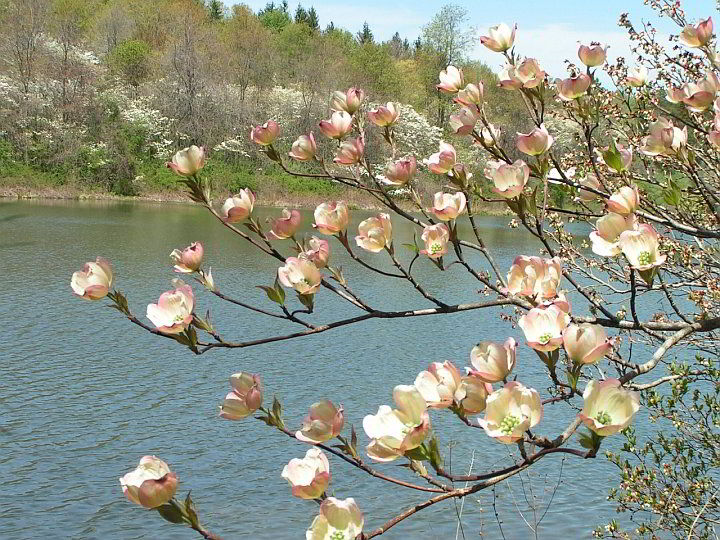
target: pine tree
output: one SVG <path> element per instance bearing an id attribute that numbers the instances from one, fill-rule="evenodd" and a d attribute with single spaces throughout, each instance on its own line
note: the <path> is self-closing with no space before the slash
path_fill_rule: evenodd
<path id="1" fill-rule="evenodd" d="M 299 4 L 296 10 L 294 18 L 294 22 L 297 23 L 308 23 L 308 14 L 301 4 Z"/>
<path id="2" fill-rule="evenodd" d="M 320 27 L 319 24 L 319 20 L 318 15 L 314 7 L 310 6 L 312 7 L 308 10 L 308 16 L 307 23 L 310 28 L 314 31 L 318 31 Z"/>
<path id="3" fill-rule="evenodd" d="M 209 18 L 214 21 L 222 20 L 224 17 L 224 11 L 225 7 L 223 3 L 219 0 L 212 0 L 208 3 L 207 7 Z"/>
<path id="4" fill-rule="evenodd" d="M 371 31 L 367 22 L 364 22 L 362 30 L 357 33 L 356 36 L 359 43 L 361 44 L 374 43 L 374 37 L 372 31 Z"/>

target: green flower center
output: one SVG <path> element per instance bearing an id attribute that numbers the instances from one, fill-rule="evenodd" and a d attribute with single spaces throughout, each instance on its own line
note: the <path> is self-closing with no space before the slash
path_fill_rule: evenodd
<path id="1" fill-rule="evenodd" d="M 651 264 L 652 260 L 652 256 L 650 252 L 646 251 L 642 251 L 638 256 L 637 259 L 639 264 L 642 265 L 647 265 Z"/>
<path id="2" fill-rule="evenodd" d="M 443 249 L 442 245 L 439 243 L 435 243 L 431 245 L 430 250 L 432 254 L 435 254 L 442 251 Z"/>
<path id="3" fill-rule="evenodd" d="M 173 320 L 174 323 L 184 322 L 184 316 L 180 314 L 176 314 Z"/>
<path id="4" fill-rule="evenodd" d="M 510 435 L 514 430 L 517 425 L 520 424 L 520 419 L 513 415 L 507 415 L 500 424 L 500 430 L 506 435 Z"/>
<path id="5" fill-rule="evenodd" d="M 610 415 L 605 411 L 599 411 L 596 416 L 595 419 L 598 423 L 603 425 L 607 425 L 612 423 L 612 419 Z"/>
<path id="6" fill-rule="evenodd" d="M 538 341 L 539 343 L 544 344 L 548 343 L 550 340 L 552 336 L 550 333 L 546 333 L 539 336 Z"/>
<path id="7" fill-rule="evenodd" d="M 333 540 L 345 540 L 346 537 L 343 531 L 336 531 L 330 535 L 330 539 Z"/>

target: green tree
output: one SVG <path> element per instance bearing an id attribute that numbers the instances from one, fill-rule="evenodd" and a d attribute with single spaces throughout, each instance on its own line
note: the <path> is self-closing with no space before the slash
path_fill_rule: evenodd
<path id="1" fill-rule="evenodd" d="M 303 23 L 308 24 L 308 13 L 300 3 L 295 11 L 294 22 L 297 23 Z"/>
<path id="2" fill-rule="evenodd" d="M 311 6 L 311 7 L 308 11 L 308 17 L 306 21 L 308 25 L 314 32 L 319 30 L 320 26 L 319 25 L 319 18 L 315 8 Z"/>
<path id="3" fill-rule="evenodd" d="M 361 44 L 370 44 L 374 43 L 374 37 L 372 31 L 371 31 L 367 22 L 364 22 L 362 30 L 356 34 L 358 42 Z"/>
<path id="4" fill-rule="evenodd" d="M 209 18 L 214 21 L 218 21 L 223 19 L 225 10 L 224 4 L 219 0 L 212 0 L 208 3 L 207 7 Z"/>
<path id="5" fill-rule="evenodd" d="M 288 4 L 285 0 L 280 6 L 276 6 L 274 2 L 269 2 L 264 9 L 258 12 L 258 17 L 264 26 L 274 31 L 279 33 L 288 25 L 293 21 L 288 11 Z"/>
<path id="6" fill-rule="evenodd" d="M 147 77 L 150 72 L 150 65 L 149 63 L 152 51 L 150 45 L 141 40 L 126 40 L 115 47 L 107 57 L 107 63 L 112 71 L 123 78 L 129 84 L 135 87 L 139 86 Z"/>

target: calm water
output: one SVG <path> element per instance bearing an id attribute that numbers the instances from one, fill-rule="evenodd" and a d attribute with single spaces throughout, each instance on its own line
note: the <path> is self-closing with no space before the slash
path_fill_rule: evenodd
<path id="1" fill-rule="evenodd" d="M 223 538 L 300 539 L 318 509 L 314 503 L 293 498 L 279 472 L 291 457 L 301 457 L 307 449 L 252 419 L 234 423 L 218 419 L 217 408 L 228 388 L 228 375 L 241 370 L 262 373 L 268 403 L 275 393 L 284 403 L 289 427 L 296 427 L 312 402 L 325 398 L 344 402 L 347 422 L 359 427 L 361 444 L 367 443 L 360 427 L 363 416 L 390 402 L 394 385 L 408 384 L 432 361 L 453 360 L 459 366 L 469 365 L 469 351 L 476 341 L 514 336 L 521 343 L 522 333 L 489 311 L 405 320 L 371 321 L 310 337 L 242 350 L 210 352 L 199 357 L 167 340 L 157 338 L 128 323 L 115 311 L 70 295 L 70 275 L 98 254 L 113 260 L 117 287 L 128 294 L 132 310 L 144 319 L 145 306 L 170 286 L 169 251 L 201 240 L 218 287 L 229 295 L 267 306 L 255 285 L 272 283 L 277 265 L 267 257 L 263 259 L 199 208 L 184 205 L 57 202 L 13 202 L 0 204 L 0 319 L 3 329 L 0 377 L 0 538 L 164 539 L 200 538 L 193 531 L 169 524 L 124 500 L 118 480 L 145 454 L 155 454 L 166 460 L 181 479 L 179 494 L 192 489 L 203 523 Z M 506 538 L 533 538 L 527 525 L 544 515 L 537 531 L 541 539 L 560 532 L 567 538 L 589 538 L 593 527 L 615 517 L 614 507 L 605 500 L 609 488 L 618 482 L 617 471 L 603 458 L 587 461 L 551 455 L 521 477 L 496 488 L 496 518 L 491 490 L 465 500 L 462 521 L 465 538 L 500 538 L 499 521 Z M 403 509 L 426 498 L 422 493 L 386 485 L 332 458 L 332 492 L 339 497 L 353 496 L 366 515 L 366 529 L 373 529 Z M 507 465 L 509 447 L 492 441 L 480 430 L 469 430 L 448 413 L 434 412 L 431 417 L 455 472 L 466 474 L 474 453 L 473 472 Z M 391 309 L 426 307 L 426 302 L 410 287 L 358 269 L 333 245 L 333 265 L 342 264 L 353 289 L 371 304 Z M 198 312 L 210 309 L 219 331 L 229 339 L 243 340 L 290 331 L 295 327 L 227 305 L 196 287 Z M 443 539 L 456 537 L 456 505 L 452 501 L 428 509 L 382 536 L 392 539 Z M 457 266 L 442 274 L 426 261 L 418 261 L 414 270 L 432 292 L 449 301 L 478 301 L 477 285 Z M 504 271 L 517 253 L 536 253 L 537 247 L 522 231 L 506 228 L 507 218 L 482 218 L 484 235 Z M 543 391 L 548 382 L 535 355 L 525 346 L 518 348 L 518 379 Z M 547 407 L 537 433 L 555 436 L 576 413 L 565 404 Z M 325 290 L 317 294 L 315 322 L 354 313 Z M 413 232 L 398 219 L 394 221 L 396 245 L 409 240 Z M 412 479 L 402 467 L 382 464 L 378 469 Z M 278 214 L 278 210 L 263 210 L 260 217 Z M 365 258 L 384 261 L 383 253 Z M 356 223 L 367 214 L 353 213 Z"/>

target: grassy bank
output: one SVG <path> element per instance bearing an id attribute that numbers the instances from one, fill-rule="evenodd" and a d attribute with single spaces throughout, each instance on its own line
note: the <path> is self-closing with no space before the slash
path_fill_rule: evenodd
<path id="1" fill-rule="evenodd" d="M 122 190 L 113 190 L 107 182 L 88 182 L 87 178 L 43 171 L 15 163 L 4 171 L 0 184 L 0 197 L 20 199 L 119 200 L 190 202 L 184 192 L 178 176 L 159 164 L 139 168 L 140 173 L 133 182 Z M 377 209 L 385 208 L 365 192 L 320 179 L 295 177 L 280 170 L 255 170 L 245 167 L 209 162 L 203 171 L 203 177 L 212 184 L 215 199 L 219 200 L 244 188 L 249 188 L 256 194 L 259 205 L 268 206 L 306 208 L 315 207 L 320 201 L 332 199 L 347 201 L 352 208 Z M 442 189 L 442 184 L 432 177 L 419 182 L 420 195 L 429 202 L 434 192 Z M 482 215 L 500 215 L 505 213 L 505 206 L 496 204 L 486 204 L 476 210 Z M 398 200 L 401 207 L 412 210 L 410 201 Z"/>

